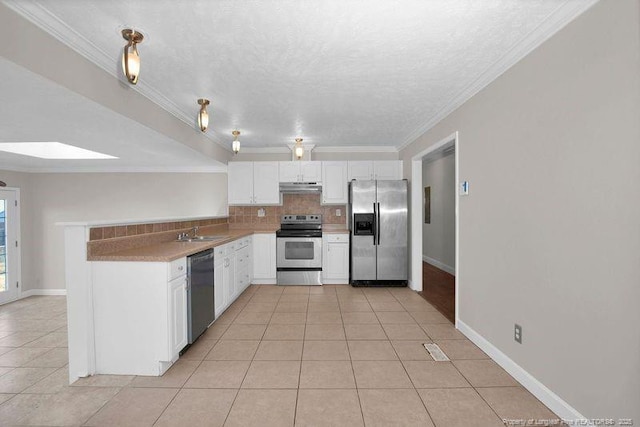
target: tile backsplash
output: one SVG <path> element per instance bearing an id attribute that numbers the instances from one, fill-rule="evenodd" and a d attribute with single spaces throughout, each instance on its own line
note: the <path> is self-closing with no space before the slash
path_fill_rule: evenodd
<path id="1" fill-rule="evenodd" d="M 328 224 L 346 224 L 346 205 L 340 205 L 322 206 L 320 203 L 321 194 L 283 194 L 283 206 L 229 206 L 229 223 L 238 225 L 241 224 L 271 224 L 276 225 L 280 223 L 280 216 L 286 214 L 323 214 L 323 223 Z M 263 208 L 266 216 L 258 218 L 258 211 Z M 335 216 L 338 208 L 341 212 L 341 216 Z"/>
<path id="2" fill-rule="evenodd" d="M 126 237 L 147 234 L 163 232 L 190 228 L 196 226 L 202 227 L 212 225 L 225 224 L 228 222 L 227 218 L 207 218 L 198 220 L 166 222 L 160 223 L 144 223 L 121 225 L 94 227 L 90 229 L 90 241 L 115 238 L 116 237 Z"/>

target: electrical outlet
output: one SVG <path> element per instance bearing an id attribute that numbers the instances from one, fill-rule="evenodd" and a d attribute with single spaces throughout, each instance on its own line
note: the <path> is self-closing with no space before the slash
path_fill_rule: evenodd
<path id="1" fill-rule="evenodd" d="M 342 212 L 341 209 L 336 209 L 335 213 L 336 217 L 340 217 L 342 216 Z"/>
<path id="2" fill-rule="evenodd" d="M 257 212 L 257 216 L 260 217 L 265 217 L 266 213 L 264 208 L 259 208 Z"/>
<path id="3" fill-rule="evenodd" d="M 522 328 L 520 325 L 516 324 L 515 323 L 514 330 L 514 340 L 519 343 L 522 344 Z"/>

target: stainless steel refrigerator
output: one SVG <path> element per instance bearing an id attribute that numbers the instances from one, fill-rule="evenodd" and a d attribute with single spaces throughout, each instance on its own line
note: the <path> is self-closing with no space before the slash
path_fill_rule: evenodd
<path id="1" fill-rule="evenodd" d="M 408 277 L 408 209 L 407 202 L 408 186 L 406 180 L 376 181 L 359 181 L 355 180 L 350 183 L 349 199 L 350 203 L 350 283 L 354 286 L 406 286 Z"/>

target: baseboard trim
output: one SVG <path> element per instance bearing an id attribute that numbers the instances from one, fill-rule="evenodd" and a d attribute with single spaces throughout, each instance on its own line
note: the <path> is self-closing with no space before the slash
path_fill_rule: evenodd
<path id="1" fill-rule="evenodd" d="M 347 279 L 322 279 L 322 284 L 335 285 L 349 285 L 349 280 Z"/>
<path id="2" fill-rule="evenodd" d="M 67 294 L 66 289 L 32 289 L 25 291 L 21 292 L 20 298 L 24 298 L 32 296 L 66 296 Z"/>
<path id="3" fill-rule="evenodd" d="M 256 285 L 274 285 L 276 284 L 276 280 L 275 278 L 273 279 L 254 279 L 251 283 L 251 284 Z"/>
<path id="4" fill-rule="evenodd" d="M 455 276 L 455 268 L 454 268 L 439 261 L 435 259 L 429 257 L 425 255 L 423 255 L 423 261 L 450 274 Z"/>
<path id="5" fill-rule="evenodd" d="M 456 327 L 475 344 L 495 361 L 499 365 L 504 369 L 537 398 L 564 420 L 577 420 L 586 421 L 586 418 L 575 409 L 520 366 L 501 351 L 469 326 L 459 319 L 456 319 Z"/>

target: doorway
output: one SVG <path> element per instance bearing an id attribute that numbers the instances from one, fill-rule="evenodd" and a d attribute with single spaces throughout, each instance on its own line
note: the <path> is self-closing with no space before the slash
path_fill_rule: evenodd
<path id="1" fill-rule="evenodd" d="M 412 157 L 412 181 L 411 208 L 412 236 L 411 255 L 412 274 L 411 287 L 422 295 L 451 321 L 457 324 L 460 283 L 455 274 L 459 269 L 459 198 L 457 190 L 459 183 L 459 156 L 458 133 L 456 132 Z M 449 174 L 446 179 L 438 174 Z M 425 171 L 429 177 L 422 178 Z"/>
<path id="2" fill-rule="evenodd" d="M 19 236 L 20 229 L 19 198 L 19 189 L 3 188 L 0 191 L 0 305 L 15 300 L 19 297 L 20 285 L 20 263 Z"/>

